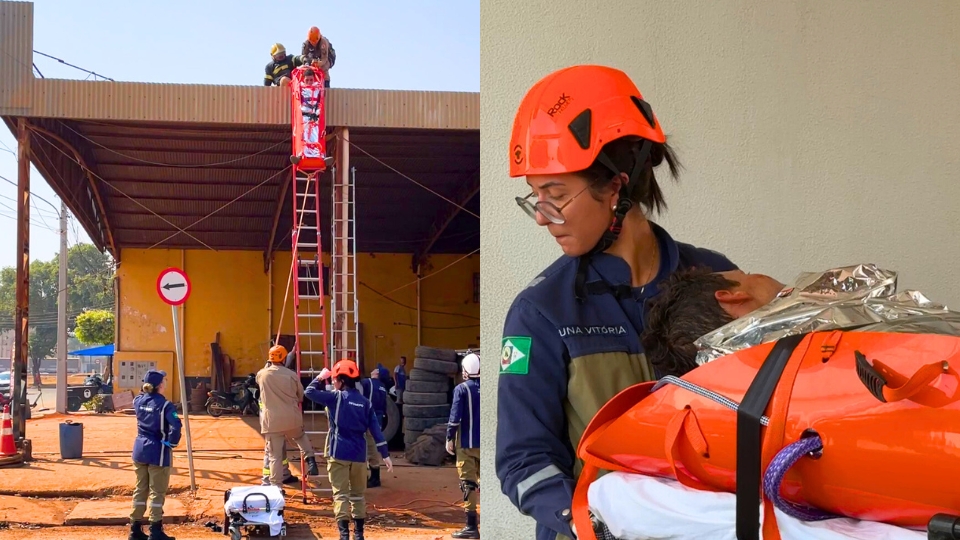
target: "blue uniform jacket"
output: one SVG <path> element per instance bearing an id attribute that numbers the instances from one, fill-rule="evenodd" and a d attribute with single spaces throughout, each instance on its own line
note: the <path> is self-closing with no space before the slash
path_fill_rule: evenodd
<path id="1" fill-rule="evenodd" d="M 368 378 L 361 379 L 361 390 L 362 394 L 372 405 L 375 413 L 380 421 L 386 414 L 386 400 L 388 399 L 386 389 L 379 380 Z"/>
<path id="2" fill-rule="evenodd" d="M 394 370 L 394 374 L 396 382 L 396 385 L 399 390 L 405 390 L 405 384 L 407 376 L 405 370 L 404 366 L 398 365 Z"/>
<path id="3" fill-rule="evenodd" d="M 634 384 L 658 378 L 645 358 L 639 336 L 644 326 L 644 305 L 657 291 L 657 284 L 678 269 L 704 265 L 718 272 L 737 269 L 723 254 L 674 241 L 664 229 L 650 222 L 660 246 L 660 269 L 651 284 L 632 289 L 630 269 L 624 259 L 604 253 L 593 256 L 585 283 L 600 285 L 601 278 L 613 287 L 622 285 L 620 298 L 611 294 L 589 294 L 583 304 L 578 304 L 573 290 L 579 259 L 563 256 L 551 265 L 518 294 L 505 319 L 497 394 L 498 404 L 495 467 L 502 491 L 523 514 L 534 518 L 537 540 L 555 539 L 559 533 L 571 539 L 572 496 L 582 464 L 574 453 L 587 424 L 601 407 L 618 392 Z"/>
<path id="4" fill-rule="evenodd" d="M 305 397 L 326 407 L 329 424 L 327 456 L 343 461 L 362 462 L 367 461 L 365 433 L 370 430 L 378 450 L 383 458 L 389 457 L 387 445 L 372 405 L 356 388 L 348 388 L 338 391 L 330 391 L 322 390 L 319 382 L 315 378 L 305 390 Z"/>
<path id="5" fill-rule="evenodd" d="M 453 440 L 456 432 L 459 430 L 461 448 L 480 448 L 480 380 L 476 378 L 471 378 L 456 386 L 453 393 L 452 404 L 446 434 L 446 440 Z"/>
<path id="6" fill-rule="evenodd" d="M 378 372 L 378 378 L 380 382 L 385 388 L 389 386 L 394 382 L 391 376 L 390 372 L 383 364 L 378 362 L 377 366 Z"/>
<path id="7" fill-rule="evenodd" d="M 181 436 L 181 421 L 177 414 L 175 405 L 159 393 L 142 393 L 134 399 L 133 407 L 136 412 L 138 427 L 138 433 L 134 445 L 132 457 L 135 462 L 151 465 L 167 467 L 172 465 L 172 448 L 164 444 L 164 441 L 175 447 L 179 443 Z"/>

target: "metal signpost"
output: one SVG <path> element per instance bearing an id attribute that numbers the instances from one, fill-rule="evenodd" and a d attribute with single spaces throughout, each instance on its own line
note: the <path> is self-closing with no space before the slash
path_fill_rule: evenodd
<path id="1" fill-rule="evenodd" d="M 191 490 L 196 491 L 188 410 L 186 395 L 185 373 L 184 362 L 180 338 L 181 332 L 178 307 L 185 303 L 191 293 L 191 285 L 186 273 L 178 268 L 168 268 L 160 273 L 157 282 L 157 292 L 161 299 L 172 307 L 172 312 L 180 391 L 180 399 L 183 412 L 184 427 L 186 435 L 187 453 Z"/>

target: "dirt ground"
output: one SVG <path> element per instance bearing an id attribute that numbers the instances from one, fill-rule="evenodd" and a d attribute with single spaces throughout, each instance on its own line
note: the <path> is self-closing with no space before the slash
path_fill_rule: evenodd
<path id="1" fill-rule="evenodd" d="M 34 461 L 21 467 L 0 469 L 0 539 L 85 539 L 92 534 L 106 538 L 125 538 L 126 526 L 63 526 L 65 518 L 79 502 L 94 499 L 108 503 L 129 502 L 135 481 L 130 455 L 136 432 L 136 419 L 129 415 L 81 413 L 61 415 L 53 413 L 27 422 L 26 435 L 32 442 Z M 191 493 L 185 439 L 174 455 L 174 469 L 168 496 L 176 498 L 185 506 L 188 522 L 170 526 L 170 534 L 180 539 L 224 538 L 223 533 L 215 533 L 203 525 L 210 521 L 223 525 L 223 491 L 237 485 L 259 485 L 263 456 L 263 444 L 256 418 L 190 416 L 196 491 Z M 381 468 L 383 487 L 366 490 L 368 539 L 394 538 L 408 540 L 449 538 L 450 533 L 463 527 L 462 499 L 455 468 L 450 464 L 440 467 L 420 467 L 407 463 L 398 451 L 391 456 L 395 466 L 392 474 Z M 329 538 L 337 535 L 329 492 L 310 496 L 304 505 L 299 488 L 288 487 L 285 515 L 290 538 Z M 61 460 L 59 445 L 59 425 L 67 419 L 84 424 L 83 459 Z M 291 455 L 291 470 L 299 476 L 299 459 Z M 316 449 L 321 448 L 321 440 L 313 440 Z"/>

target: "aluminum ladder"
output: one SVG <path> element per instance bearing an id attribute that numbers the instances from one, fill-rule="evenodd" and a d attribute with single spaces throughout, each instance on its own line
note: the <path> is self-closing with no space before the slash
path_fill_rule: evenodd
<path id="1" fill-rule="evenodd" d="M 331 295 L 332 323 L 330 345 L 331 361 L 335 362 L 344 359 L 351 359 L 359 364 L 360 337 L 359 332 L 359 304 L 357 296 L 356 235 L 355 169 L 351 168 L 349 176 L 338 170 L 339 164 L 332 169 L 331 256 Z"/>

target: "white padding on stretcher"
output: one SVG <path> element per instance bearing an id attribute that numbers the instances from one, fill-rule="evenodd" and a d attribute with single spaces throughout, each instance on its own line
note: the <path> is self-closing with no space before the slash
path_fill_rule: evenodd
<path id="1" fill-rule="evenodd" d="M 276 486 L 246 486 L 230 488 L 230 498 L 224 503 L 224 508 L 227 514 L 238 513 L 246 520 L 248 525 L 268 525 L 272 536 L 279 536 L 285 519 L 277 513 L 284 508 L 285 501 L 281 489 Z M 243 512 L 243 504 L 245 497 L 247 501 L 247 512 Z M 270 513 L 266 512 L 265 504 L 269 500 Z"/>
<path id="2" fill-rule="evenodd" d="M 714 540 L 736 540 L 735 527 L 735 494 L 710 492 L 691 489 L 673 480 L 619 472 L 606 474 L 591 485 L 588 492 L 589 507 L 604 522 L 614 536 L 621 540 L 673 540 L 703 538 Z M 782 540 L 925 540 L 926 533 L 881 523 L 842 518 L 813 522 L 804 522 L 788 516 L 777 510 L 776 516 Z"/>

